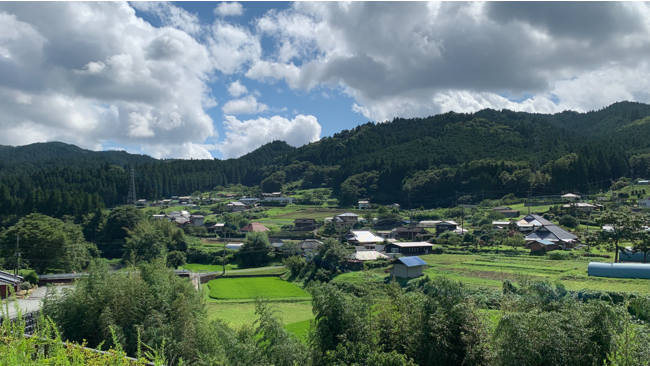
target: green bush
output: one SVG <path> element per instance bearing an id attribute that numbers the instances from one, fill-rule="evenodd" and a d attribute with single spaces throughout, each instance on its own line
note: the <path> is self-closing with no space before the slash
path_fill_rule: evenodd
<path id="1" fill-rule="evenodd" d="M 579 224 L 579 220 L 574 217 L 570 215 L 563 215 L 559 220 L 560 225 L 565 226 L 570 228 L 574 228 L 578 226 Z"/>
<path id="2" fill-rule="evenodd" d="M 552 251 L 548 253 L 547 254 L 547 259 L 554 260 L 569 260 L 573 258 L 572 254 L 571 253 L 559 250 L 555 250 L 557 251 Z"/>
<path id="3" fill-rule="evenodd" d="M 306 263 L 304 259 L 299 256 L 292 256 L 282 260 L 283 265 L 288 268 L 292 275 L 297 275 L 302 270 Z"/>

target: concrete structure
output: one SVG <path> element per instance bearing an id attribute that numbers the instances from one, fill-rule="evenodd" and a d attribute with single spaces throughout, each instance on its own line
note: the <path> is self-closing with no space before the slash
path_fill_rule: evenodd
<path id="1" fill-rule="evenodd" d="M 387 253 L 398 254 L 406 255 L 406 256 L 410 255 L 429 254 L 429 253 L 434 245 L 427 242 L 393 242 L 385 245 L 385 249 Z"/>
<path id="2" fill-rule="evenodd" d="M 358 201 L 358 206 L 360 210 L 363 209 L 370 209 L 370 205 L 369 201 L 365 201 L 365 200 L 363 201 Z"/>
<path id="3" fill-rule="evenodd" d="M 423 267 L 427 264 L 423 260 L 418 257 L 401 257 L 396 260 L 391 271 L 390 275 L 400 278 L 413 278 L 421 276 L 423 273 Z"/>
<path id="4" fill-rule="evenodd" d="M 629 278 L 650 279 L 650 264 L 640 264 L 634 263 L 634 264 L 591 262 L 588 267 L 588 275 L 596 277 L 625 278 Z"/>

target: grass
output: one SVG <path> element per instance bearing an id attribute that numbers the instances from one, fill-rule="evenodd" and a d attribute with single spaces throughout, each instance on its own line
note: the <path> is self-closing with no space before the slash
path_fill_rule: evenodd
<path id="1" fill-rule="evenodd" d="M 309 298 L 310 294 L 298 287 L 279 278 L 273 277 L 256 277 L 254 278 L 224 278 L 212 280 L 208 284 L 209 290 L 209 297 L 216 299 L 252 299 L 256 297 L 266 297 L 270 299 L 279 298 Z"/>
<path id="2" fill-rule="evenodd" d="M 225 276 L 252 276 L 276 274 L 279 275 L 285 274 L 288 270 L 284 267 L 279 268 L 272 268 L 256 270 L 246 271 L 237 271 L 229 272 L 227 270 Z"/>
<path id="3" fill-rule="evenodd" d="M 313 318 L 312 319 L 308 319 L 301 321 L 289 324 L 285 324 L 284 328 L 289 332 L 294 334 L 299 338 L 304 339 L 307 337 L 310 327 L 310 323 Z"/>
<path id="4" fill-rule="evenodd" d="M 277 314 L 287 330 L 297 335 L 300 335 L 308 330 L 309 321 L 314 318 L 310 301 L 302 301 L 298 302 L 275 302 L 270 305 L 277 310 Z M 233 327 L 240 327 L 244 325 L 252 325 L 259 318 L 255 313 L 255 305 L 251 302 L 246 303 L 211 303 L 207 304 L 209 319 L 221 319 Z"/>
<path id="5" fill-rule="evenodd" d="M 517 281 L 522 278 L 541 280 L 561 281 L 569 290 L 632 291 L 650 294 L 650 281 L 641 279 L 621 279 L 594 277 L 588 277 L 587 272 L 588 264 L 593 261 L 612 262 L 612 258 L 583 258 L 556 261 L 534 256 L 472 255 L 441 254 L 443 255 L 427 255 L 419 256 L 430 265 L 424 272 L 430 276 L 446 276 L 454 280 L 460 281 L 473 286 L 484 286 L 500 288 L 503 280 Z"/>

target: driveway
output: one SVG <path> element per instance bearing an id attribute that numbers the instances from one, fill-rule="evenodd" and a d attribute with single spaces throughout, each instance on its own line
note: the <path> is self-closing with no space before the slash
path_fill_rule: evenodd
<path id="1" fill-rule="evenodd" d="M 45 297 L 48 288 L 44 286 L 40 287 L 31 294 L 29 298 L 25 299 L 10 300 L 6 300 L 2 302 L 3 312 L 7 312 L 7 305 L 8 307 L 8 312 L 10 318 L 16 317 L 18 312 L 17 308 L 20 309 L 22 314 L 39 310 L 42 304 L 41 300 Z M 69 288 L 73 286 L 54 286 L 54 289 L 60 293 L 64 288 Z"/>

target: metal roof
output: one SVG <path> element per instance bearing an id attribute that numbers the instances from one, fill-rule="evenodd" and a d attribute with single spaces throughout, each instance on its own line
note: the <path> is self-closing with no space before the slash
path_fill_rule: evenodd
<path id="1" fill-rule="evenodd" d="M 554 225 L 547 226 L 542 226 L 538 228 L 533 232 L 526 236 L 526 240 L 533 240 L 566 241 L 570 241 L 577 240 L 578 237 L 568 232 L 561 228 Z"/>
<path id="2" fill-rule="evenodd" d="M 406 248 L 409 247 L 433 247 L 434 245 L 427 242 L 393 242 L 395 243 L 390 243 L 393 245 Z"/>
<path id="3" fill-rule="evenodd" d="M 417 256 L 413 256 L 411 257 L 401 257 L 397 259 L 400 262 L 408 267 L 412 267 L 426 265 L 428 264 Z"/>
<path id="4" fill-rule="evenodd" d="M 588 267 L 588 275 L 598 277 L 627 278 L 637 278 L 650 279 L 650 264 L 640 264 L 636 263 L 632 264 L 591 262 Z"/>
<path id="5" fill-rule="evenodd" d="M 345 213 L 337 215 L 339 217 L 358 217 L 359 215 L 352 213 Z"/>
<path id="6" fill-rule="evenodd" d="M 352 259 L 363 261 L 372 260 L 382 259 L 386 259 L 390 257 L 376 251 L 369 250 L 367 251 L 358 251 L 351 255 Z"/>
<path id="7" fill-rule="evenodd" d="M 379 243 L 384 241 L 384 238 L 378 236 L 368 230 L 350 230 L 346 236 L 346 240 L 354 240 L 360 243 Z"/>
<path id="8" fill-rule="evenodd" d="M 12 274 L 8 272 L 2 271 L 0 271 L 0 282 L 2 282 L 10 284 L 19 284 L 24 281 L 24 278 L 20 276 L 15 276 Z"/>
<path id="9" fill-rule="evenodd" d="M 533 224 L 535 226 L 547 226 L 554 225 L 553 223 L 546 219 L 541 216 L 534 214 L 529 214 L 519 221 L 519 223 L 523 223 L 524 222 L 529 224 Z"/>
<path id="10" fill-rule="evenodd" d="M 552 241 L 546 240 L 537 240 L 538 243 L 545 245 L 553 245 L 554 243 Z"/>

